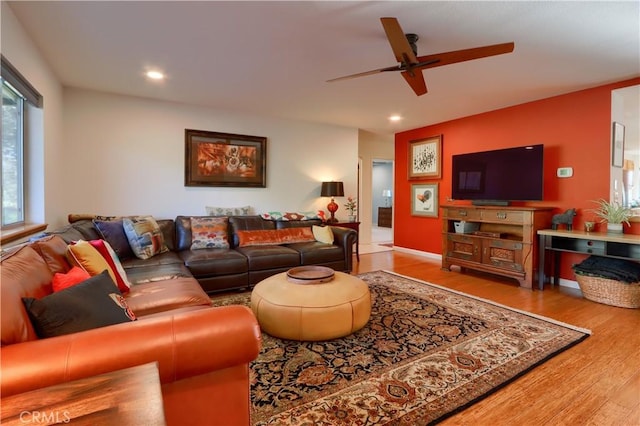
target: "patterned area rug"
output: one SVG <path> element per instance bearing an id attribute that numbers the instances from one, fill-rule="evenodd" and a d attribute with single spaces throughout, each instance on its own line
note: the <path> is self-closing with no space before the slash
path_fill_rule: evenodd
<path id="1" fill-rule="evenodd" d="M 578 343 L 589 335 L 589 331 L 523 312 L 517 311 L 424 282 L 387 272 L 378 271 L 359 275 L 370 287 L 373 302 L 371 318 L 367 326 L 350 336 L 326 342 L 301 342 L 277 339 L 263 333 L 263 347 L 259 356 L 251 365 L 251 387 L 252 421 L 254 425 L 420 425 L 433 424 L 467 407 L 557 354 Z M 212 298 L 214 305 L 249 304 L 249 292 L 237 295 Z"/>

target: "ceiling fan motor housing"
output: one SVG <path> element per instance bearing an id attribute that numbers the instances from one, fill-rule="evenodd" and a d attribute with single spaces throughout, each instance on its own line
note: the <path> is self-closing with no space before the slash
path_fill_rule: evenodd
<path id="1" fill-rule="evenodd" d="M 407 33 L 405 35 L 413 52 L 416 57 L 417 55 L 417 47 L 416 43 L 419 39 L 419 35 L 412 33 Z"/>

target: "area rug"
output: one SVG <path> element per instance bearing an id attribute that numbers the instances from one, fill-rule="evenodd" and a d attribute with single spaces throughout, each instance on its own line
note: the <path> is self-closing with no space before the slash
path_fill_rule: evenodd
<path id="1" fill-rule="evenodd" d="M 372 296 L 372 311 L 369 323 L 362 330 L 344 338 L 322 342 L 301 342 L 278 339 L 263 333 L 263 345 L 260 355 L 251 365 L 252 425 L 421 425 L 434 424 L 460 411 L 504 386 L 552 357 L 585 339 L 589 331 L 483 300 L 428 283 L 385 271 L 378 271 L 359 275 L 369 286 Z M 249 304 L 250 292 L 236 295 L 213 298 L 213 305 Z"/>

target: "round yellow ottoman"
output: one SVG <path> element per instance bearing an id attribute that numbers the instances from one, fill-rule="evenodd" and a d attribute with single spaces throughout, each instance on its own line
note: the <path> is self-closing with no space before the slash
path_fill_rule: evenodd
<path id="1" fill-rule="evenodd" d="M 289 281 L 285 272 L 270 277 L 258 283 L 254 288 L 251 295 L 251 307 L 263 331 L 273 336 L 285 339 L 308 341 L 328 340 L 348 335 L 362 328 L 369 320 L 371 309 L 371 301 L 369 289 L 365 282 L 354 276 L 337 271 L 331 281 L 318 284 L 301 284 Z"/>

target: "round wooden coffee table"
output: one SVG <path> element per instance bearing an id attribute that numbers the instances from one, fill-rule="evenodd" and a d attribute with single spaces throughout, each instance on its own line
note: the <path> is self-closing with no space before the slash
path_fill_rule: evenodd
<path id="1" fill-rule="evenodd" d="M 371 299 L 369 289 L 365 282 L 354 276 L 340 272 L 334 272 L 332 280 L 327 278 L 328 272 L 317 271 L 319 283 L 309 278 L 309 274 L 299 268 L 294 268 L 293 276 L 288 276 L 287 272 L 271 276 L 260 282 L 254 288 L 251 295 L 251 307 L 263 331 L 270 335 L 285 339 L 307 341 L 328 340 L 348 335 L 360 329 L 368 322 L 371 311 Z M 306 275 L 308 278 L 299 278 Z"/>

